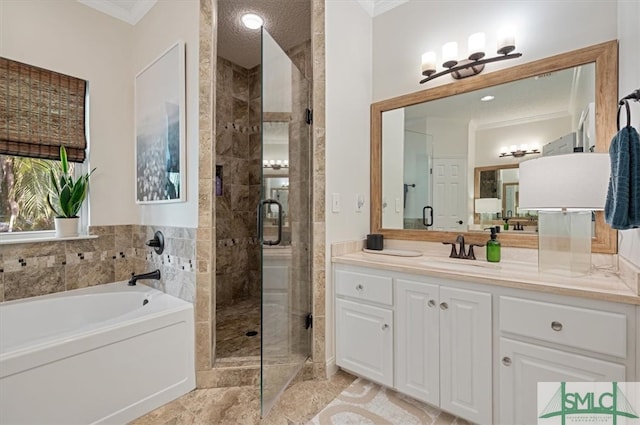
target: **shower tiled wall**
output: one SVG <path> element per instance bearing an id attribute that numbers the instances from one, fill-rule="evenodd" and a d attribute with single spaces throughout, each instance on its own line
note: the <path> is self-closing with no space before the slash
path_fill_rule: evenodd
<path id="1" fill-rule="evenodd" d="M 247 298 L 260 296 L 260 259 L 256 222 L 256 208 L 260 195 L 261 152 L 260 147 L 260 96 L 259 71 L 246 69 L 218 56 L 217 61 L 216 120 L 216 166 L 222 168 L 222 194 L 216 194 L 216 305 L 227 305 Z"/>
<path id="2" fill-rule="evenodd" d="M 43 242 L 20 243 L 0 245 L 0 302 L 25 298 L 129 279 L 131 273 L 141 273 L 159 269 L 163 278 L 159 281 L 139 281 L 190 302 L 195 301 L 195 229 L 131 225 L 91 227 L 89 232 L 97 237 L 89 239 Z M 165 251 L 161 256 L 145 245 L 146 240 L 152 239 L 155 230 L 161 230 L 165 236 Z"/>

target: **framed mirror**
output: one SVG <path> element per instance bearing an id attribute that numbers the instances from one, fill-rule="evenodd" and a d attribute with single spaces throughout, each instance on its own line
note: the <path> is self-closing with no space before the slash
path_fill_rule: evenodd
<path id="1" fill-rule="evenodd" d="M 391 239 L 434 241 L 451 241 L 460 233 L 473 242 L 481 243 L 486 241 L 475 205 L 479 195 L 477 169 L 490 167 L 507 170 L 518 167 L 519 162 L 541 154 L 561 154 L 579 148 L 584 150 L 606 152 L 616 128 L 617 82 L 617 40 L 582 49 L 386 100 L 371 104 L 371 233 L 380 233 Z M 596 212 L 592 252 L 617 253 L 617 233 L 604 222 L 603 212 Z M 503 185 L 496 176 L 495 190 L 496 219 L 510 210 L 512 215 L 517 216 L 517 185 Z M 538 244 L 533 217 L 527 231 L 503 232 L 500 237 L 503 246 L 537 248 Z M 472 99 L 483 97 L 496 92 L 496 99 L 508 99 L 499 111 L 497 120 L 488 113 L 489 107 L 483 105 L 471 111 L 468 106 Z M 555 120 L 565 122 L 553 133 L 546 134 L 537 141 L 531 140 L 535 125 L 547 128 L 553 127 L 543 120 Z M 563 88 L 541 88 L 540 83 L 554 80 L 564 81 Z M 564 92 L 564 104 L 554 103 L 546 92 Z M 501 125 L 504 145 L 487 147 L 486 143 L 497 142 L 501 137 L 496 130 Z"/>

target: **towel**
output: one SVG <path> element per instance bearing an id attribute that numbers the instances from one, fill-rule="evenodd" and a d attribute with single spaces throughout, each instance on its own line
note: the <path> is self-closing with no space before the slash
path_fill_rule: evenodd
<path id="1" fill-rule="evenodd" d="M 609 152 L 611 164 L 611 173 L 605 206 L 605 221 L 615 229 L 627 229 L 640 227 L 640 136 L 635 128 L 631 126 L 626 126 L 615 135 L 610 145 Z"/>

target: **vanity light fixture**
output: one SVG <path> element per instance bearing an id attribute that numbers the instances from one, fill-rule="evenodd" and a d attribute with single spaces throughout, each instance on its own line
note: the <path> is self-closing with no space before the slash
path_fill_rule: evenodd
<path id="1" fill-rule="evenodd" d="M 263 24 L 264 23 L 263 19 L 259 16 L 255 14 L 251 13 L 247 13 L 241 16 L 241 21 L 243 22 L 244 26 L 250 29 L 256 29 L 260 28 Z"/>
<path id="2" fill-rule="evenodd" d="M 282 168 L 289 168 L 289 161 L 287 160 L 275 160 L 271 159 L 273 160 L 263 160 L 263 168 L 271 168 L 274 170 L 279 170 Z"/>
<path id="3" fill-rule="evenodd" d="M 530 149 L 528 145 L 524 144 L 519 147 L 512 145 L 508 148 L 505 146 L 501 148 L 499 156 L 501 158 L 510 156 L 518 158 L 522 157 L 529 154 L 539 154 L 541 149 L 536 145 L 532 146 Z"/>
<path id="4" fill-rule="evenodd" d="M 497 51 L 497 56 L 485 59 L 485 34 L 481 32 L 472 34 L 468 40 L 468 58 L 458 61 L 457 58 L 457 42 L 449 42 L 444 45 L 442 49 L 442 67 L 446 69 L 436 73 L 436 65 L 437 59 L 434 51 L 427 52 L 422 55 L 422 75 L 426 77 L 419 82 L 421 84 L 447 74 L 451 74 L 454 79 L 460 79 L 472 76 L 481 73 L 484 69 L 485 64 L 509 59 L 513 59 L 521 57 L 522 53 L 512 53 L 515 49 L 515 37 L 512 29 L 504 29 L 498 34 Z"/>

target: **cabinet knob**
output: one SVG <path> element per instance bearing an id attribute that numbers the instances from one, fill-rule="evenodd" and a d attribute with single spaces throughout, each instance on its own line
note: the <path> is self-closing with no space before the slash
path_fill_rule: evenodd
<path id="1" fill-rule="evenodd" d="M 510 366 L 512 362 L 512 361 L 508 356 L 507 358 L 506 356 L 502 358 L 502 361 L 503 365 L 508 366 Z"/>
<path id="2" fill-rule="evenodd" d="M 441 310 L 445 310 L 448 309 L 448 304 L 446 302 L 442 302 L 441 304 L 440 302 L 440 308 Z"/>
<path id="3" fill-rule="evenodd" d="M 357 286 L 356 284 L 356 290 L 361 291 L 363 290 L 363 286 L 362 284 L 358 284 Z"/>
<path id="4" fill-rule="evenodd" d="M 434 307 L 436 304 L 435 300 L 431 299 L 428 302 L 428 306 L 430 307 Z"/>
<path id="5" fill-rule="evenodd" d="M 383 324 L 381 327 L 382 330 L 384 331 L 388 329 L 389 328 L 388 324 Z"/>
<path id="6" fill-rule="evenodd" d="M 557 321 L 553 321 L 551 324 L 551 328 L 555 331 L 561 331 L 563 327 L 562 323 L 561 323 Z"/>

